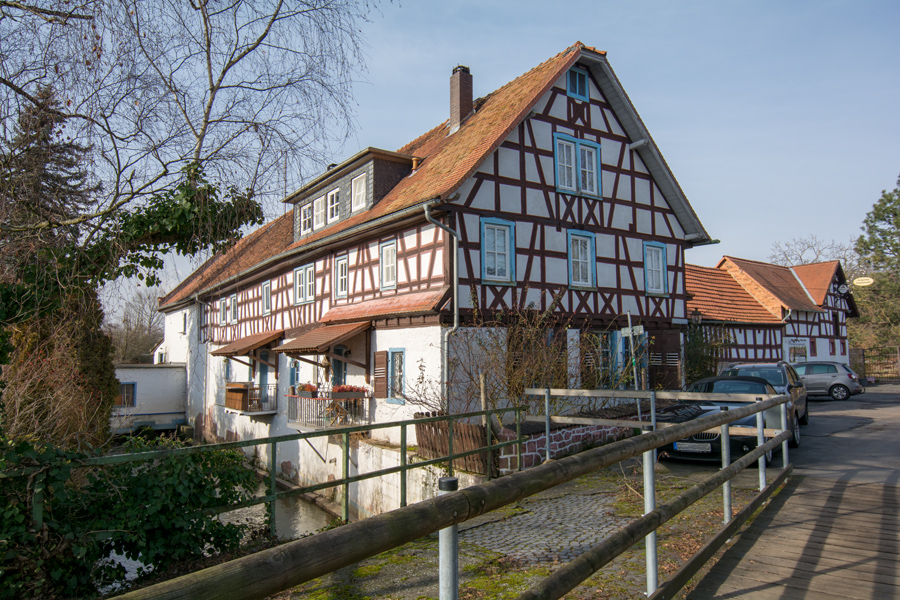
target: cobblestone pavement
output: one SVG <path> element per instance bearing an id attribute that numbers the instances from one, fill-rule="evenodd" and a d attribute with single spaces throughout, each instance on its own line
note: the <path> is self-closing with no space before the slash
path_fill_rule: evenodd
<path id="1" fill-rule="evenodd" d="M 613 516 L 614 497 L 603 491 L 588 489 L 567 493 L 546 493 L 521 501 L 515 513 L 501 521 L 489 514 L 460 525 L 460 539 L 508 556 L 524 564 L 549 566 L 567 562 L 577 557 L 628 523 L 628 519 Z"/>

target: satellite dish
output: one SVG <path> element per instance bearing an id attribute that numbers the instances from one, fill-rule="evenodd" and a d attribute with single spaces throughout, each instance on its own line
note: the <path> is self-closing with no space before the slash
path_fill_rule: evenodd
<path id="1" fill-rule="evenodd" d="M 874 279 L 870 277 L 859 277 L 854 279 L 852 283 L 856 286 L 863 287 L 871 285 L 874 283 Z"/>

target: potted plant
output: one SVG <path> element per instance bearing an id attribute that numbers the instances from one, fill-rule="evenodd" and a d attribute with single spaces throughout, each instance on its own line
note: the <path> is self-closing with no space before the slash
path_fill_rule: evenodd
<path id="1" fill-rule="evenodd" d="M 331 395 L 334 399 L 366 398 L 371 391 L 363 386 L 345 385 L 338 385 L 333 387 Z"/>
<path id="2" fill-rule="evenodd" d="M 311 383 L 306 383 L 299 386 L 299 395 L 314 398 L 318 397 L 318 391 L 316 385 Z"/>

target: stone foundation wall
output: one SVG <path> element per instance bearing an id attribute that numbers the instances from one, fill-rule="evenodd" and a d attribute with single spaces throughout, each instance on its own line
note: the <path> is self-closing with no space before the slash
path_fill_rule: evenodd
<path id="1" fill-rule="evenodd" d="M 606 426 L 586 425 L 579 425 L 550 430 L 550 458 L 555 459 L 573 454 L 588 448 L 608 443 L 631 436 L 631 429 Z M 531 434 L 522 446 L 522 468 L 527 469 L 543 463 L 546 457 L 546 432 Z M 499 460 L 499 469 L 501 476 L 518 470 L 516 445 L 502 448 Z M 499 437 L 504 441 L 515 440 L 515 431 L 503 429 Z"/>

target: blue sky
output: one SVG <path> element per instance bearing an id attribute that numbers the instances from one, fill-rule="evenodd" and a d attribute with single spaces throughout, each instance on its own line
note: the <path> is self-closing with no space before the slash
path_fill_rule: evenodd
<path id="1" fill-rule="evenodd" d="M 859 234 L 863 218 L 884 189 L 894 189 L 900 168 L 900 2 L 894 1 L 633 1 L 409 1 L 384 5 L 362 29 L 368 43 L 366 79 L 355 86 L 359 125 L 355 136 L 336 151 L 335 159 L 345 159 L 366 145 L 394 150 L 448 118 L 450 70 L 459 63 L 472 69 L 475 96 L 487 94 L 577 41 L 608 51 L 608 59 L 708 232 L 722 243 L 688 251 L 687 261 L 711 266 L 724 254 L 767 261 L 773 242 L 814 234 L 824 239 L 846 242 Z"/>

